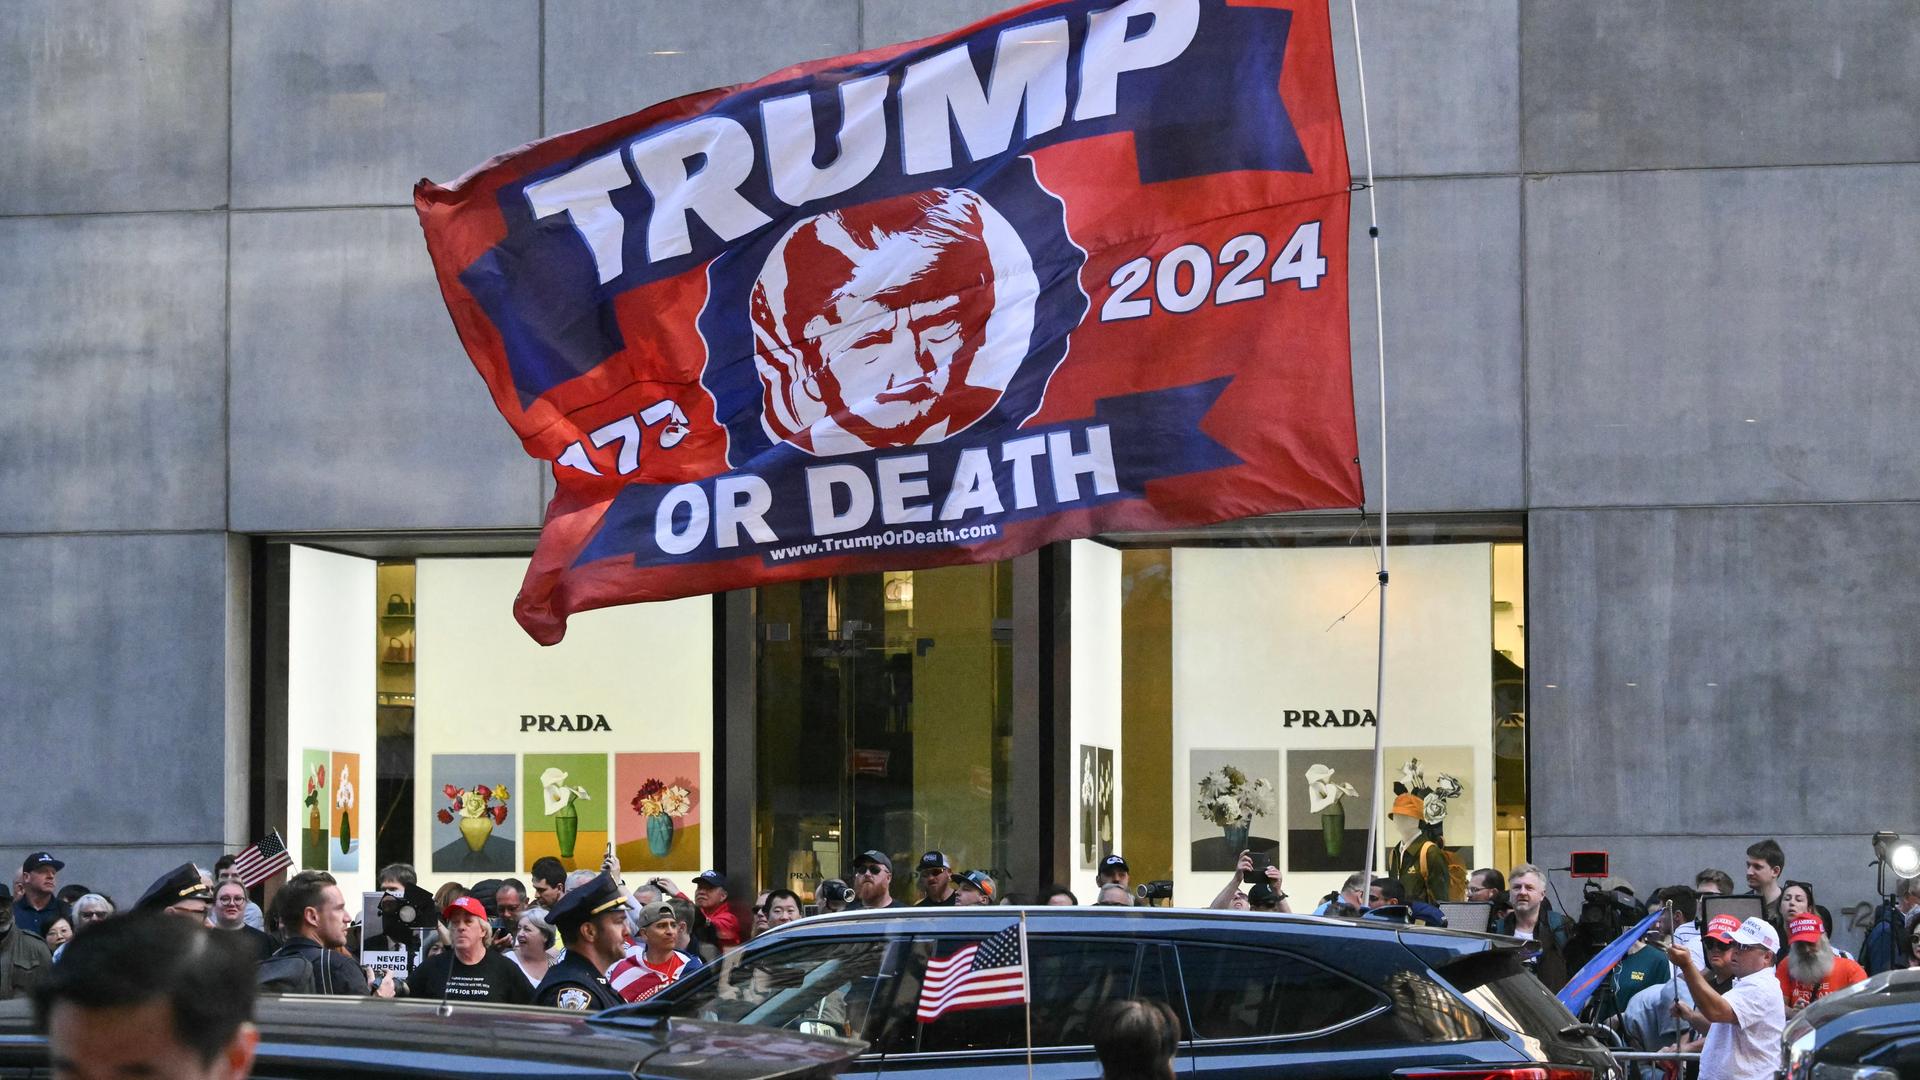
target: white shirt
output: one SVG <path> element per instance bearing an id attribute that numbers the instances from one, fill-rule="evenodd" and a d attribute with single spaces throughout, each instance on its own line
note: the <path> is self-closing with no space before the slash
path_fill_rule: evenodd
<path id="1" fill-rule="evenodd" d="M 1783 994 L 1777 976 L 1772 968 L 1765 968 L 1752 974 L 1738 978 L 1723 996 L 1736 1012 L 1736 1022 L 1711 1024 L 1702 1051 L 1699 1080 L 1772 1080 L 1781 1062 L 1783 1031 L 1786 1023 Z"/>

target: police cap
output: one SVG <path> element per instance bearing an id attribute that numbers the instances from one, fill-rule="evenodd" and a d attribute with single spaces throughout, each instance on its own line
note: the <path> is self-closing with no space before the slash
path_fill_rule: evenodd
<path id="1" fill-rule="evenodd" d="M 623 906 L 624 900 L 610 875 L 603 872 L 591 880 L 568 892 L 555 904 L 548 916 L 550 922 L 563 934 L 570 938 L 585 922 L 601 914 L 619 909 Z"/>
<path id="2" fill-rule="evenodd" d="M 215 896 L 205 883 L 197 866 L 189 862 L 182 864 L 155 881 L 135 903 L 133 911 L 158 912 L 183 901 L 198 900 L 211 903 Z"/>

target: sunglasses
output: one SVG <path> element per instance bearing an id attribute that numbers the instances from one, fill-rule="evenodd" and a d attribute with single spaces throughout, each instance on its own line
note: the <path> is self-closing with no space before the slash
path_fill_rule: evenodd
<path id="1" fill-rule="evenodd" d="M 877 876 L 883 872 L 885 868 L 872 864 L 868 864 L 856 868 L 854 872 L 856 876 Z"/>
<path id="2" fill-rule="evenodd" d="M 77 913 L 77 917 L 83 921 L 99 921 L 108 918 L 109 913 L 104 911 L 93 910 Z"/>

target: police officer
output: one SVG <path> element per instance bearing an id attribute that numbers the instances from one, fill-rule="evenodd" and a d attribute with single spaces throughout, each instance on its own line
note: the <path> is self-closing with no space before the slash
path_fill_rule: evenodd
<path id="1" fill-rule="evenodd" d="M 195 920 L 205 924 L 214 896 L 196 865 L 188 861 L 173 869 L 152 884 L 133 906 L 133 912 L 162 913 Z"/>
<path id="2" fill-rule="evenodd" d="M 605 972 L 624 955 L 626 932 L 625 900 L 611 876 L 603 872 L 592 880 L 566 893 L 549 913 L 549 921 L 558 929 L 566 945 L 566 956 L 551 966 L 534 994 L 534 1004 L 590 1012 L 623 1004 L 622 998 L 611 988 Z"/>

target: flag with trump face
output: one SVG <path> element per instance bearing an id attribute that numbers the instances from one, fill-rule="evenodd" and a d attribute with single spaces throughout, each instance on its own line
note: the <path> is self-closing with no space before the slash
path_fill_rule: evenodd
<path id="1" fill-rule="evenodd" d="M 423 180 L 414 195 L 438 279 L 459 336 L 528 453 L 551 462 L 557 487 L 515 614 L 538 641 L 559 641 L 571 612 L 790 579 L 1007 558 L 1053 540 L 1360 502 L 1347 324 L 1348 171 L 1325 3 L 1315 0 L 1061 0 L 1027 5 L 940 37 L 792 67 L 750 84 L 703 92 L 518 149 L 443 187 Z"/>

